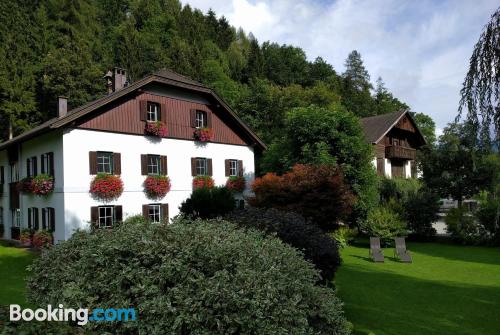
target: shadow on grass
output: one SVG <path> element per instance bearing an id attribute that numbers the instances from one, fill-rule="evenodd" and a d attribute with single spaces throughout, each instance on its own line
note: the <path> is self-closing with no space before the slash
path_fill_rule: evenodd
<path id="1" fill-rule="evenodd" d="M 419 253 L 434 257 L 445 258 L 450 260 L 463 261 L 467 262 L 500 265 L 500 248 L 457 245 L 446 243 L 409 243 L 409 250 L 413 250 Z"/>
<path id="2" fill-rule="evenodd" d="M 500 327 L 500 319 L 497 314 L 500 309 L 500 288 L 474 285 L 458 285 L 454 283 L 443 281 L 427 281 L 387 272 L 369 271 L 362 270 L 357 266 L 344 265 L 337 277 L 336 284 L 339 295 L 344 302 L 347 317 L 355 326 L 355 334 L 377 334 L 404 335 L 437 334 L 441 335 L 452 334 L 497 334 Z"/>

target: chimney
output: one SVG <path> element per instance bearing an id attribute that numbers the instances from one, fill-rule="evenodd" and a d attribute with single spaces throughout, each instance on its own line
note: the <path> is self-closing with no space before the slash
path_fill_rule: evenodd
<path id="1" fill-rule="evenodd" d="M 127 79 L 126 70 L 121 68 L 115 67 L 113 71 L 113 80 L 112 78 L 113 86 L 113 92 L 115 92 L 127 86 Z"/>
<path id="2" fill-rule="evenodd" d="M 111 71 L 108 71 L 103 78 L 107 81 L 106 82 L 107 93 L 110 94 L 113 92 L 113 75 Z"/>
<path id="3" fill-rule="evenodd" d="M 58 99 L 58 117 L 61 118 L 67 115 L 67 98 L 62 96 L 59 96 Z"/>

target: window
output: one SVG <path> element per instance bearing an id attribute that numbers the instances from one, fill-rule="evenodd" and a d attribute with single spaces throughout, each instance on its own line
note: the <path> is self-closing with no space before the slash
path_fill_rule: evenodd
<path id="1" fill-rule="evenodd" d="M 113 221 L 114 208 L 110 206 L 105 206 L 103 207 L 98 207 L 99 212 L 98 213 L 98 220 L 99 228 L 108 228 L 113 226 Z"/>
<path id="2" fill-rule="evenodd" d="M 33 177 L 37 175 L 37 157 L 31 157 L 31 158 L 26 159 L 27 177 Z"/>
<path id="3" fill-rule="evenodd" d="M 232 176 L 237 176 L 238 174 L 238 161 L 236 160 L 230 160 L 229 163 L 229 175 Z"/>
<path id="4" fill-rule="evenodd" d="M 159 175 L 161 171 L 161 163 L 160 156 L 158 155 L 148 155 L 148 164 L 147 169 L 148 175 Z"/>
<path id="5" fill-rule="evenodd" d="M 11 183 L 20 181 L 19 180 L 19 167 L 17 162 L 15 162 L 10 165 L 10 181 Z"/>
<path id="6" fill-rule="evenodd" d="M 53 167 L 54 162 L 53 159 L 53 154 L 51 151 L 50 153 L 46 153 L 41 155 L 41 173 L 43 174 L 47 174 L 53 176 L 54 172 Z"/>
<path id="7" fill-rule="evenodd" d="M 28 228 L 36 230 L 40 230 L 39 229 L 38 208 L 32 207 L 30 208 L 28 208 Z"/>
<path id="8" fill-rule="evenodd" d="M 196 171 L 196 175 L 198 176 L 202 176 L 207 175 L 207 169 L 208 171 L 207 164 L 207 159 L 205 158 L 196 158 L 196 167 L 195 165 Z"/>
<path id="9" fill-rule="evenodd" d="M 97 152 L 97 173 L 101 173 L 112 174 L 113 168 L 113 153 L 109 152 Z"/>
<path id="10" fill-rule="evenodd" d="M 13 209 L 12 212 L 12 221 L 13 227 L 17 227 L 17 228 L 21 227 L 21 218 L 22 220 L 21 214 L 21 210 L 19 209 Z"/>
<path id="11" fill-rule="evenodd" d="M 206 112 L 197 110 L 196 113 L 196 118 L 195 122 L 196 128 L 206 128 L 207 126 L 207 114 Z"/>
<path id="12" fill-rule="evenodd" d="M 42 209 L 42 229 L 47 229 L 52 232 L 56 231 L 55 230 L 55 209 L 50 207 L 47 207 Z"/>
<path id="13" fill-rule="evenodd" d="M 148 215 L 150 222 L 155 223 L 160 223 L 161 221 L 161 208 L 159 204 L 151 204 L 153 205 L 149 205 L 149 213 Z"/>
<path id="14" fill-rule="evenodd" d="M 159 104 L 151 102 L 147 102 L 147 121 L 150 122 L 155 122 L 160 120 L 160 108 Z"/>

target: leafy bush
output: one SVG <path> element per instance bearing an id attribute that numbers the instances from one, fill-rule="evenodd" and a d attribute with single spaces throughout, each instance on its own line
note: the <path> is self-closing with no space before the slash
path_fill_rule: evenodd
<path id="1" fill-rule="evenodd" d="M 193 191 L 190 197 L 183 202 L 180 207 L 180 211 L 186 215 L 198 218 L 213 218 L 225 215 L 233 210 L 236 206 L 235 199 L 231 191 L 224 187 L 216 187 L 212 188 L 200 188 Z"/>
<path id="2" fill-rule="evenodd" d="M 362 224 L 362 228 L 369 236 L 380 237 L 382 245 L 390 245 L 395 237 L 406 236 L 407 234 L 406 226 L 398 214 L 385 207 L 380 206 L 371 211 L 368 215 L 366 220 Z"/>
<path id="3" fill-rule="evenodd" d="M 22 244 L 26 246 L 30 246 L 31 245 L 34 232 L 34 229 L 24 228 L 20 231 L 19 239 Z"/>
<path id="4" fill-rule="evenodd" d="M 490 244 L 496 245 L 496 246 L 500 245 L 500 198 L 491 197 L 487 197 L 480 205 L 475 215 L 477 219 L 479 224 L 487 231 L 490 238 Z"/>
<path id="5" fill-rule="evenodd" d="M 35 248 L 40 248 L 50 246 L 53 244 L 53 237 L 51 233 L 47 230 L 39 230 L 34 233 L 32 239 L 32 243 Z"/>
<path id="6" fill-rule="evenodd" d="M 302 216 L 292 212 L 284 212 L 274 209 L 266 209 L 250 207 L 243 210 L 236 211 L 227 215 L 226 219 L 243 227 L 250 228 L 256 228 L 269 234 L 274 234 L 284 242 L 304 252 L 305 259 L 313 263 L 321 273 L 322 281 L 326 283 L 330 283 L 334 277 L 335 272 L 340 265 L 341 261 L 337 244 L 333 239 L 316 226 L 307 222 Z"/>
<path id="7" fill-rule="evenodd" d="M 345 226 L 341 226 L 343 227 L 340 227 L 334 232 L 331 235 L 340 247 L 343 248 L 347 247 L 350 243 L 354 241 L 354 239 L 357 235 L 357 230 Z"/>
<path id="8" fill-rule="evenodd" d="M 235 192 L 239 193 L 243 192 L 246 186 L 246 181 L 244 177 L 242 176 L 231 176 L 227 179 L 226 186 L 227 188 Z"/>
<path id="9" fill-rule="evenodd" d="M 257 207 L 274 208 L 286 211 L 293 211 L 312 221 L 324 230 L 330 231 L 335 229 L 339 220 L 347 218 L 351 211 L 354 200 L 354 196 L 345 183 L 341 172 L 337 167 L 326 165 L 308 165 L 296 164 L 291 171 L 279 177 L 273 173 L 269 173 L 255 180 L 252 186 L 255 196 L 249 199 L 250 204 Z"/>
<path id="10" fill-rule="evenodd" d="M 488 239 L 486 230 L 480 225 L 472 214 L 467 212 L 466 208 L 453 208 L 446 214 L 445 221 L 447 227 L 447 231 L 455 241 L 464 244 L 478 245 L 486 242 Z"/>
<path id="11" fill-rule="evenodd" d="M 409 199 L 410 196 L 415 194 L 421 189 L 422 185 L 420 181 L 416 179 L 412 178 L 394 178 L 380 177 L 379 186 L 379 191 L 381 202 L 385 203 L 391 200 L 389 199 L 394 199 L 398 201 L 405 202 Z"/>
<path id="12" fill-rule="evenodd" d="M 342 311 L 342 304 L 331 289 L 315 285 L 318 274 L 299 252 L 273 237 L 265 237 L 262 233 L 252 230 L 244 231 L 227 222 L 192 222 L 182 218 L 170 225 L 132 224 L 124 223 L 112 230 L 99 230 L 93 233 L 78 231 L 70 239 L 44 251 L 29 269 L 31 276 L 28 281 L 28 299 L 35 306 L 55 305 L 95 307 L 131 307 L 137 310 L 137 321 L 120 323 L 92 322 L 84 326 L 85 330 L 118 334 L 248 334 L 349 334 L 348 325 Z"/>
<path id="13" fill-rule="evenodd" d="M 436 234 L 436 230 L 432 227 L 432 223 L 439 219 L 438 213 L 440 208 L 439 197 L 435 194 L 426 190 L 421 190 L 418 192 L 409 194 L 407 199 L 403 205 L 404 209 L 403 215 L 408 225 L 408 228 L 411 234 L 419 238 L 428 238 L 433 236 Z"/>

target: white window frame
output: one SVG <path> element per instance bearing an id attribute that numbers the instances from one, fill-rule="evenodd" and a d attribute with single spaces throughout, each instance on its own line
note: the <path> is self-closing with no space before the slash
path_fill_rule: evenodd
<path id="1" fill-rule="evenodd" d="M 160 175 L 161 169 L 161 159 L 159 155 L 147 155 L 148 162 L 147 169 L 148 175 Z"/>
<path id="2" fill-rule="evenodd" d="M 44 207 L 42 211 L 42 223 L 41 225 L 42 229 L 50 230 L 51 227 L 50 227 L 52 219 L 51 217 L 52 213 L 51 209 L 53 208 L 51 207 Z M 45 228 L 43 227 L 43 223 L 45 220 L 46 226 Z M 54 230 L 55 232 L 55 228 L 54 226 Z M 45 217 L 45 218 L 43 217 L 44 215 Z M 45 215 L 44 213 L 45 211 Z"/>
<path id="3" fill-rule="evenodd" d="M 148 206 L 148 217 L 151 223 L 161 223 L 161 205 L 159 204 L 151 204 L 149 205 Z M 157 221 L 156 219 L 157 217 Z"/>
<path id="4" fill-rule="evenodd" d="M 229 160 L 229 175 L 232 176 L 238 176 L 238 160 L 231 160 L 233 159 Z"/>
<path id="5" fill-rule="evenodd" d="M 97 173 L 113 174 L 113 153 L 111 152 L 105 152 L 99 151 L 101 152 L 97 152 L 96 158 L 97 166 Z"/>
<path id="6" fill-rule="evenodd" d="M 20 180 L 19 171 L 19 166 L 18 162 L 14 162 L 14 163 L 10 165 L 10 183 L 17 182 Z"/>
<path id="7" fill-rule="evenodd" d="M 195 167 L 196 175 L 199 176 L 204 176 L 208 175 L 208 160 L 205 158 L 197 157 L 195 163 L 196 163 Z"/>
<path id="8" fill-rule="evenodd" d="M 43 172 L 45 174 L 50 175 L 50 173 L 53 169 L 53 167 L 51 165 L 50 154 L 52 153 L 46 153 L 41 155 L 41 160 L 40 165 L 44 167 L 44 171 L 40 171 Z"/>
<path id="9" fill-rule="evenodd" d="M 158 103 L 151 102 L 147 102 L 147 113 L 146 120 L 149 122 L 155 122 L 159 121 L 159 119 L 160 107 Z"/>
<path id="10" fill-rule="evenodd" d="M 196 128 L 200 129 L 201 128 L 206 128 L 207 126 L 207 112 L 199 110 L 196 110 Z"/>
<path id="11" fill-rule="evenodd" d="M 112 206 L 99 206 L 98 209 L 98 224 L 99 228 L 110 228 L 113 226 L 114 222 L 114 207 Z M 109 220 L 111 222 L 106 222 Z"/>
<path id="12" fill-rule="evenodd" d="M 22 227 L 21 226 L 22 220 L 22 214 L 20 209 L 13 209 L 12 212 L 12 226 L 18 228 Z"/>

